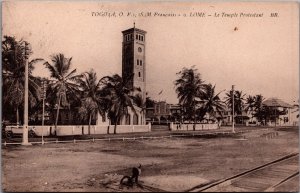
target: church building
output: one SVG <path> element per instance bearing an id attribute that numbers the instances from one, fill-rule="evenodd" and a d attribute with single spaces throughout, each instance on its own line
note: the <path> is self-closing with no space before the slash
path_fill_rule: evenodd
<path id="1" fill-rule="evenodd" d="M 123 36 L 122 47 L 122 78 L 132 76 L 131 80 L 127 83 L 129 88 L 138 88 L 133 91 L 132 95 L 135 96 L 139 95 L 142 100 L 142 104 L 145 104 L 146 94 L 146 57 L 145 53 L 146 43 L 146 31 L 136 28 L 134 24 L 134 27 L 126 30 L 122 31 Z M 129 106 L 128 109 L 128 115 L 122 118 L 119 124 L 122 125 L 146 125 L 146 120 L 145 116 L 146 114 L 146 110 L 141 108 L 134 104 L 135 113 Z M 108 119 L 106 119 L 106 122 L 102 122 L 99 120 L 103 120 L 99 114 L 98 119 L 97 125 L 103 125 L 108 124 Z"/>
<path id="2" fill-rule="evenodd" d="M 145 53 L 146 43 L 146 31 L 136 28 L 134 24 L 134 27 L 126 30 L 122 31 L 123 36 L 122 49 L 122 77 L 127 77 L 133 75 L 130 81 L 128 86 L 131 88 L 138 88 L 133 91 L 132 95 L 141 97 L 143 105 L 145 103 L 146 93 L 146 57 Z M 121 120 L 121 124 L 132 125 L 146 125 L 145 114 L 145 110 L 135 105 L 134 104 L 135 113 L 128 107 L 129 114 Z"/>

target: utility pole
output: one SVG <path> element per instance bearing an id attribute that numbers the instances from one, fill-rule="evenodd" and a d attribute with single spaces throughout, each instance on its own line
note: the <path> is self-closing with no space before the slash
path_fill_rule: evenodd
<path id="1" fill-rule="evenodd" d="M 234 126 L 235 122 L 234 117 L 235 119 L 234 112 L 234 85 L 232 85 L 232 132 L 235 133 L 235 127 L 234 129 L 235 125 Z"/>
<path id="2" fill-rule="evenodd" d="M 32 144 L 28 142 L 28 72 L 29 74 L 28 65 L 28 54 L 27 52 L 29 48 L 28 49 L 28 44 L 25 40 L 25 57 L 25 81 L 24 90 L 25 88 L 24 95 L 24 117 L 23 132 L 23 136 L 22 145 L 30 145 Z"/>
<path id="3" fill-rule="evenodd" d="M 42 88 L 42 102 L 43 100 L 42 109 L 42 126 L 44 126 L 44 122 L 45 110 L 45 104 L 46 92 L 46 88 L 45 84 L 46 80 L 44 78 Z"/>
<path id="4" fill-rule="evenodd" d="M 44 114 L 45 110 L 45 106 L 46 90 L 46 84 L 45 86 L 46 81 L 44 78 L 42 84 L 42 100 L 43 102 L 42 107 L 43 105 L 42 109 L 43 107 L 42 112 L 42 126 L 44 126 L 44 122 L 45 112 Z M 44 132 L 43 134 L 44 130 L 44 127 L 42 127 L 42 146 L 44 143 Z"/>

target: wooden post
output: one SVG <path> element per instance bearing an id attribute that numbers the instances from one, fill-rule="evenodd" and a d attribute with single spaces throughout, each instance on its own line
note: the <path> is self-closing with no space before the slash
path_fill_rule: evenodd
<path id="1" fill-rule="evenodd" d="M 42 145 L 44 145 L 44 141 L 43 137 L 44 133 L 43 135 L 44 127 L 43 125 L 42 128 Z"/>
<path id="2" fill-rule="evenodd" d="M 25 40 L 24 44 L 25 43 L 25 77 L 24 94 L 24 117 L 23 130 L 23 134 L 22 145 L 30 145 L 32 144 L 28 142 L 28 100 L 29 92 L 28 88 L 29 76 L 29 69 L 28 65 L 27 50 L 28 44 Z"/>
<path id="3" fill-rule="evenodd" d="M 235 127 L 234 123 L 235 124 L 234 116 L 235 118 L 234 113 L 234 85 L 232 85 L 232 132 L 235 133 L 235 130 L 234 125 Z"/>

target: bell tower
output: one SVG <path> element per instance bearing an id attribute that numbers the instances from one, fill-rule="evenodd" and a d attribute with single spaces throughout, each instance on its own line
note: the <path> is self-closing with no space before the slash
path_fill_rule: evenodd
<path id="1" fill-rule="evenodd" d="M 134 74 L 129 83 L 129 87 L 135 87 L 140 89 L 140 91 L 135 91 L 134 94 L 140 94 L 144 102 L 145 101 L 146 81 L 146 59 L 145 55 L 146 31 L 136 28 L 134 23 L 134 27 L 121 32 L 123 33 L 122 51 L 122 77 L 127 77 L 131 75 L 132 74 Z"/>

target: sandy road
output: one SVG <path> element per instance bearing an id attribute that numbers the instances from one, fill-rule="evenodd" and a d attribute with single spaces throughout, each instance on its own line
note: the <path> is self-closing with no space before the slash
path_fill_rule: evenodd
<path id="1" fill-rule="evenodd" d="M 183 138 L 153 139 L 129 141 L 106 141 L 59 144 L 34 145 L 30 147 L 16 146 L 2 147 L 2 186 L 4 191 L 47 191 L 90 192 L 133 191 L 133 189 L 119 186 L 119 178 L 130 173 L 130 168 L 142 162 L 143 170 L 140 180 L 147 186 L 169 191 L 185 191 L 197 185 L 223 179 L 259 165 L 263 164 L 294 151 L 298 151 L 299 138 L 298 133 L 298 128 L 290 129 L 281 129 L 277 128 L 278 135 L 273 138 L 264 137 L 275 130 L 256 130 L 241 134 L 235 137 L 196 138 L 196 137 Z M 151 191 L 146 189 L 135 189 L 139 191 Z M 285 190 L 291 187 L 280 187 Z"/>

